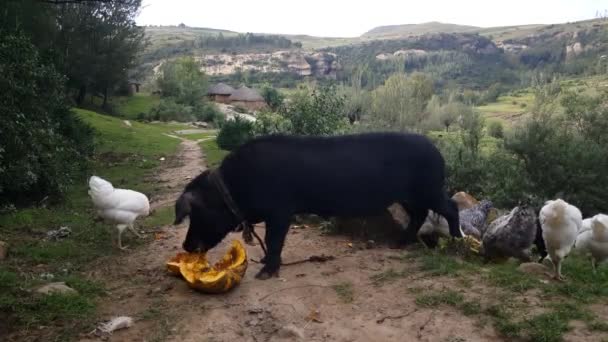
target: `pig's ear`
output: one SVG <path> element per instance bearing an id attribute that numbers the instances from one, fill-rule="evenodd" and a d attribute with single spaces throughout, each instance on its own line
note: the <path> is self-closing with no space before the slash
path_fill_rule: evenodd
<path id="1" fill-rule="evenodd" d="M 174 226 L 182 223 L 186 216 L 190 215 L 192 208 L 192 203 L 194 200 L 194 195 L 190 192 L 184 192 L 177 200 L 175 206 L 175 217 Z"/>

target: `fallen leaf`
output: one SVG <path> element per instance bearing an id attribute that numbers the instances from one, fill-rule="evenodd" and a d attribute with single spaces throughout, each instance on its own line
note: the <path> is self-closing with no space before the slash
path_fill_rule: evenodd
<path id="1" fill-rule="evenodd" d="M 312 321 L 318 323 L 323 323 L 323 322 L 320 318 L 320 311 L 318 310 L 312 310 L 308 316 L 307 315 L 307 320 L 310 321 Z"/>

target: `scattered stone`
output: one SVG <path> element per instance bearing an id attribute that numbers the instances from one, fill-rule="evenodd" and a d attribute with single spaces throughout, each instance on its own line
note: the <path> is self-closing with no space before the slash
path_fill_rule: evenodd
<path id="1" fill-rule="evenodd" d="M 0 241 L 0 261 L 6 259 L 8 256 L 8 245 L 6 242 L 2 241 Z"/>
<path id="2" fill-rule="evenodd" d="M 278 335 L 280 338 L 291 339 L 304 339 L 304 335 L 303 331 L 299 328 L 292 324 L 290 324 L 283 327 L 278 331 Z"/>
<path id="3" fill-rule="evenodd" d="M 54 293 L 65 294 L 77 294 L 78 292 L 72 288 L 68 286 L 63 282 L 53 282 L 55 283 L 50 283 L 42 286 L 37 289 L 36 288 L 36 292 L 41 294 L 45 294 L 45 295 Z"/>
<path id="4" fill-rule="evenodd" d="M 70 228 L 66 226 L 63 226 L 58 229 L 49 231 L 47 233 L 47 239 L 50 240 L 54 240 L 56 241 L 68 237 L 72 232 Z"/>
<path id="5" fill-rule="evenodd" d="M 246 325 L 251 326 L 256 326 L 260 324 L 259 320 L 255 318 L 247 321 L 246 320 Z"/>
<path id="6" fill-rule="evenodd" d="M 526 263 L 523 263 L 518 266 L 518 270 L 521 272 L 533 275 L 542 276 L 546 276 L 551 274 L 551 270 L 543 264 L 534 262 L 530 262 Z"/>
<path id="7" fill-rule="evenodd" d="M 261 307 L 253 307 L 249 309 L 248 308 L 248 313 L 251 314 L 259 314 L 264 312 L 264 309 Z"/>
<path id="8" fill-rule="evenodd" d="M 40 279 L 49 281 L 50 280 L 54 279 L 54 275 L 52 273 L 46 272 L 41 274 L 40 275 Z"/>

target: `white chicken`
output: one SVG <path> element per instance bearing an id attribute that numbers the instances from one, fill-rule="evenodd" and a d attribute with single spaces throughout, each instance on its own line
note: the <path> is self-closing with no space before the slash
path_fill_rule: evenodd
<path id="1" fill-rule="evenodd" d="M 564 278 L 561 273 L 561 265 L 563 260 L 570 252 L 576 240 L 577 234 L 582 227 L 582 215 L 579 209 L 561 199 L 547 201 L 540 211 L 539 216 L 542 229 L 542 235 L 548 253 L 554 266 L 555 272 L 554 277 L 559 280 L 563 280 Z"/>
<path id="2" fill-rule="evenodd" d="M 118 248 L 125 249 L 122 244 L 121 238 L 123 231 L 127 228 L 137 236 L 141 238 L 142 236 L 134 229 L 133 224 L 136 219 L 141 216 L 147 216 L 150 211 L 149 201 L 146 195 L 132 190 L 124 189 L 115 189 L 111 183 L 97 176 L 92 176 L 89 180 L 89 194 L 99 215 L 103 218 L 117 224 L 118 234 Z"/>
<path id="3" fill-rule="evenodd" d="M 599 214 L 591 218 L 583 221 L 583 228 L 578 235 L 575 244 L 575 250 L 579 253 L 587 255 L 590 254 L 592 263 L 593 271 L 596 272 L 596 264 L 608 261 L 608 215 Z"/>

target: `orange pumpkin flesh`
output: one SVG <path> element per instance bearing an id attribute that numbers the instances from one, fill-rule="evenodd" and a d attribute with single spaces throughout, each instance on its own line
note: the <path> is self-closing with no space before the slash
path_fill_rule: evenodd
<path id="1" fill-rule="evenodd" d="M 247 258 L 246 251 L 242 245 L 238 240 L 234 240 L 228 252 L 224 255 L 222 259 L 212 266 L 208 262 L 204 253 L 179 253 L 167 263 L 167 268 L 169 272 L 175 275 L 180 275 L 185 279 L 189 286 L 200 291 L 210 293 L 219 293 L 226 292 L 241 282 L 247 267 Z"/>

